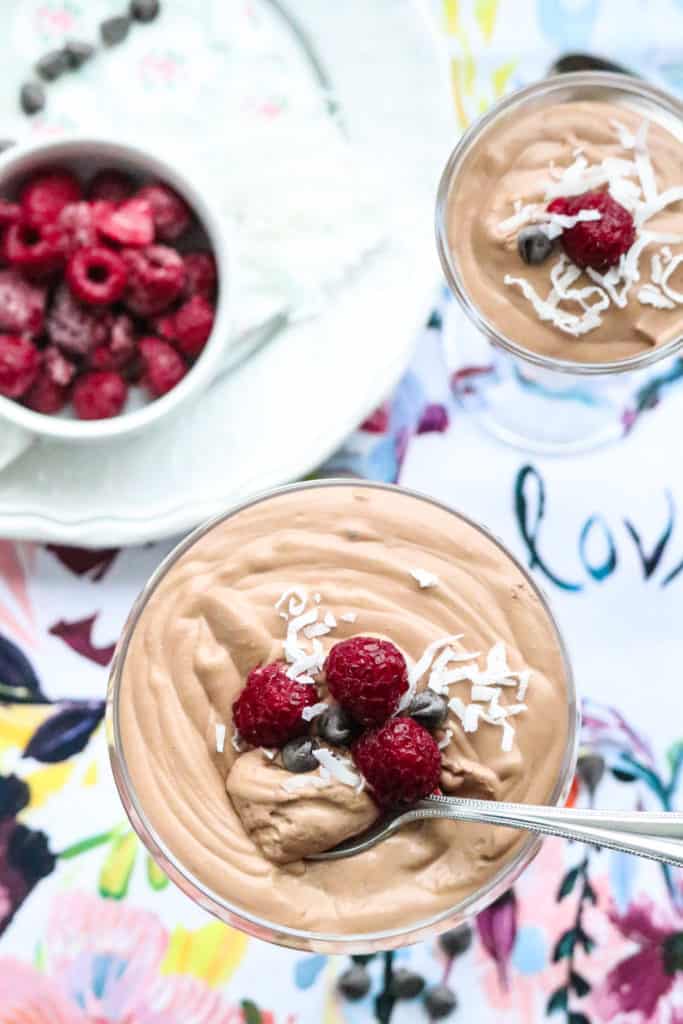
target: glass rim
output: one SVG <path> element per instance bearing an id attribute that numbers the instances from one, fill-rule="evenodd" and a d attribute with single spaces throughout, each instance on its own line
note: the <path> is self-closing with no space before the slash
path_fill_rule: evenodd
<path id="1" fill-rule="evenodd" d="M 677 353 L 683 346 L 683 333 L 666 343 L 634 356 L 603 363 L 585 362 L 557 358 L 532 351 L 513 341 L 497 329 L 482 313 L 470 297 L 451 251 L 448 238 L 446 217 L 451 189 L 457 173 L 473 146 L 498 117 L 535 98 L 574 87 L 589 87 L 615 90 L 652 101 L 663 111 L 677 118 L 683 130 L 683 102 L 671 93 L 631 75 L 600 71 L 580 71 L 552 75 L 517 90 L 495 103 L 484 115 L 475 120 L 461 136 L 452 151 L 441 175 L 437 193 L 435 220 L 436 243 L 441 266 L 450 290 L 470 319 L 491 343 L 518 358 L 535 366 L 565 374 L 584 376 L 603 376 L 645 368 Z"/>
<path id="2" fill-rule="evenodd" d="M 196 528 L 164 558 L 135 600 L 117 643 L 109 675 L 106 705 L 106 733 L 112 770 L 119 796 L 133 828 L 149 852 L 170 878 L 187 896 L 220 919 L 253 936 L 280 945 L 302 950 L 335 953 L 349 953 L 394 948 L 414 943 L 438 930 L 439 925 L 476 914 L 509 888 L 539 851 L 543 837 L 530 832 L 515 854 L 487 882 L 461 901 L 431 917 L 402 926 L 373 932 L 349 933 L 313 932 L 280 924 L 246 910 L 217 894 L 185 867 L 151 825 L 138 798 L 128 770 L 120 729 L 119 702 L 123 669 L 131 640 L 141 615 L 162 580 L 190 548 L 215 527 L 248 508 L 281 495 L 315 488 L 362 487 L 395 492 L 426 502 L 454 516 L 483 535 L 510 559 L 538 598 L 550 622 L 561 654 L 567 693 L 567 742 L 560 771 L 547 803 L 551 806 L 564 802 L 572 785 L 578 750 L 580 713 L 574 677 L 567 649 L 547 597 L 523 565 L 494 534 L 473 519 L 435 498 L 403 486 L 350 478 L 330 478 L 291 484 L 262 492 L 233 506 Z"/>

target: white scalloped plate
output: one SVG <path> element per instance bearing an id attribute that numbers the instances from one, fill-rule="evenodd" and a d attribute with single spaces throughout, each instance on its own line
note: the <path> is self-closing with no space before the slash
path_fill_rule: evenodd
<path id="1" fill-rule="evenodd" d="M 433 239 L 432 216 L 436 182 L 453 137 L 447 86 L 433 47 L 428 24 L 411 0 L 350 0 L 338 5 L 314 0 L 285 0 L 285 5 L 305 29 L 334 85 L 351 139 L 391 181 L 402 200 L 390 229 L 390 242 L 344 285 L 322 316 L 291 328 L 235 374 L 218 382 L 190 410 L 138 438 L 92 447 L 39 443 L 0 474 L 0 536 L 91 546 L 116 546 L 160 539 L 186 530 L 251 493 L 300 477 L 319 464 L 392 388 L 410 356 L 415 334 L 427 312 L 439 276 Z"/>

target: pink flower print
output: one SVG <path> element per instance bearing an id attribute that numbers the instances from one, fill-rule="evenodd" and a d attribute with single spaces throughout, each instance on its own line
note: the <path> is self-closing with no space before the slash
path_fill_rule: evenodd
<path id="1" fill-rule="evenodd" d="M 55 982 L 38 974 L 33 968 L 23 964 L 17 960 L 8 958 L 0 961 L 0 989 L 3 1001 L 2 1007 L 4 1020 L 13 1024 L 46 1024 L 46 1020 L 53 1024 L 86 1024 L 86 1019 L 74 1004 L 70 1004 Z"/>
<path id="2" fill-rule="evenodd" d="M 595 993 L 594 1004 L 602 1020 L 606 1022 L 627 1021 L 631 1024 L 642 1024 L 655 1020 L 669 1023 L 677 1017 L 683 1019 L 680 1008 L 675 1009 L 671 1006 L 669 997 L 677 984 L 677 973 L 683 970 L 683 916 L 668 908 L 655 905 L 648 897 L 642 897 L 621 914 L 613 908 L 608 916 L 622 937 L 635 943 L 639 948 L 632 954 L 619 962 L 608 973 L 604 983 Z"/>
<path id="3" fill-rule="evenodd" d="M 12 1013 L 2 1018 L 4 1024 L 112 1024 L 226 1024 L 231 1011 L 220 995 L 198 979 L 182 975 L 161 976 L 160 969 L 169 941 L 169 934 L 153 914 L 79 892 L 69 892 L 58 897 L 48 922 L 45 945 L 46 975 L 8 958 L 0 960 L 0 991 L 3 997 L 3 1012 L 9 1006 Z"/>
<path id="4" fill-rule="evenodd" d="M 54 7 L 48 4 L 43 4 L 36 12 L 36 19 L 38 28 L 50 33 L 59 34 L 66 34 L 75 30 L 76 26 L 76 19 L 72 13 L 60 7 Z"/>

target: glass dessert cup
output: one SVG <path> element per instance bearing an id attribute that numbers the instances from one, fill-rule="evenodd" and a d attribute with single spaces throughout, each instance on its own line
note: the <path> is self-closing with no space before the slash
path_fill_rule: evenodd
<path id="1" fill-rule="evenodd" d="M 567 102 L 589 100 L 606 102 L 633 110 L 666 128 L 676 139 L 683 140 L 683 103 L 665 92 L 627 75 L 598 72 L 578 72 L 547 78 L 507 96 L 468 129 L 460 139 L 447 162 L 439 185 L 436 210 L 436 241 L 447 284 L 466 316 L 458 316 L 455 341 L 464 378 L 471 374 L 461 398 L 484 430 L 513 447 L 545 454 L 574 454 L 620 439 L 630 429 L 638 415 L 671 382 L 683 374 L 683 362 L 679 359 L 683 335 L 627 359 L 602 363 L 553 358 L 525 348 L 519 340 L 505 335 L 487 319 L 469 294 L 448 237 L 448 212 L 452 195 L 457 190 L 475 146 L 510 117 Z"/>
<path id="2" fill-rule="evenodd" d="M 243 503 L 197 529 L 176 548 L 159 567 L 136 601 L 123 630 L 112 664 L 107 701 L 107 736 L 113 773 L 120 796 L 133 828 L 152 856 L 169 878 L 192 900 L 224 922 L 253 936 L 276 944 L 302 950 L 334 954 L 367 953 L 404 946 L 455 926 L 464 919 L 482 910 L 510 887 L 540 849 L 541 837 L 529 833 L 487 882 L 458 903 L 425 920 L 412 921 L 404 927 L 382 930 L 380 921 L 376 931 L 353 934 L 312 932 L 282 925 L 255 915 L 212 891 L 185 866 L 156 832 L 137 795 L 127 761 L 122 738 L 120 705 L 124 664 L 132 637 L 143 612 L 161 582 L 184 554 L 201 538 L 221 523 L 253 505 L 290 492 L 301 492 L 303 498 L 308 490 L 323 488 L 349 487 L 349 479 L 297 484 L 274 490 Z M 578 734 L 578 707 L 570 663 L 555 620 L 544 596 L 521 564 L 485 529 L 441 503 L 406 489 L 362 481 L 352 481 L 353 487 L 398 492 L 428 503 L 446 512 L 480 533 L 489 542 L 497 547 L 519 572 L 540 602 L 555 636 L 561 656 L 567 692 L 567 735 L 559 771 L 547 803 L 560 805 L 566 800 L 575 770 Z"/>

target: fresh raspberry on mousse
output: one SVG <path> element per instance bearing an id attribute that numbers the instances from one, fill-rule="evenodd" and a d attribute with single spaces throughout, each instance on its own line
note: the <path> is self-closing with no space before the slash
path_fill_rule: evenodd
<path id="1" fill-rule="evenodd" d="M 366 733 L 353 745 L 352 752 L 355 763 L 365 779 L 373 797 L 382 809 L 406 807 L 432 793 L 438 788 L 441 771 L 441 753 L 436 742 L 430 733 L 412 718 L 396 717 L 381 727 Z"/>
<path id="2" fill-rule="evenodd" d="M 557 198 L 548 205 L 547 210 L 551 213 L 573 216 L 584 210 L 598 210 L 601 219 L 577 222 L 573 227 L 564 229 L 561 238 L 562 244 L 569 258 L 578 266 L 584 268 L 589 267 L 602 273 L 618 263 L 621 256 L 629 250 L 635 240 L 635 227 L 632 215 L 607 192 L 587 192 L 577 196 Z"/>
<path id="3" fill-rule="evenodd" d="M 330 651 L 325 663 L 327 685 L 331 694 L 359 724 L 367 726 L 377 725 L 387 720 L 397 709 L 401 697 L 408 688 L 408 676 L 405 658 L 393 643 L 372 637 L 358 636 L 337 643 Z"/>
<path id="4" fill-rule="evenodd" d="M 290 740 L 305 734 L 309 728 L 309 723 L 302 718 L 303 709 L 319 701 L 315 686 L 298 683 L 287 676 L 285 664 L 277 662 L 252 670 L 247 679 L 246 685 L 233 705 L 233 720 L 240 737 L 253 746 L 275 747 L 280 748 Z"/>

